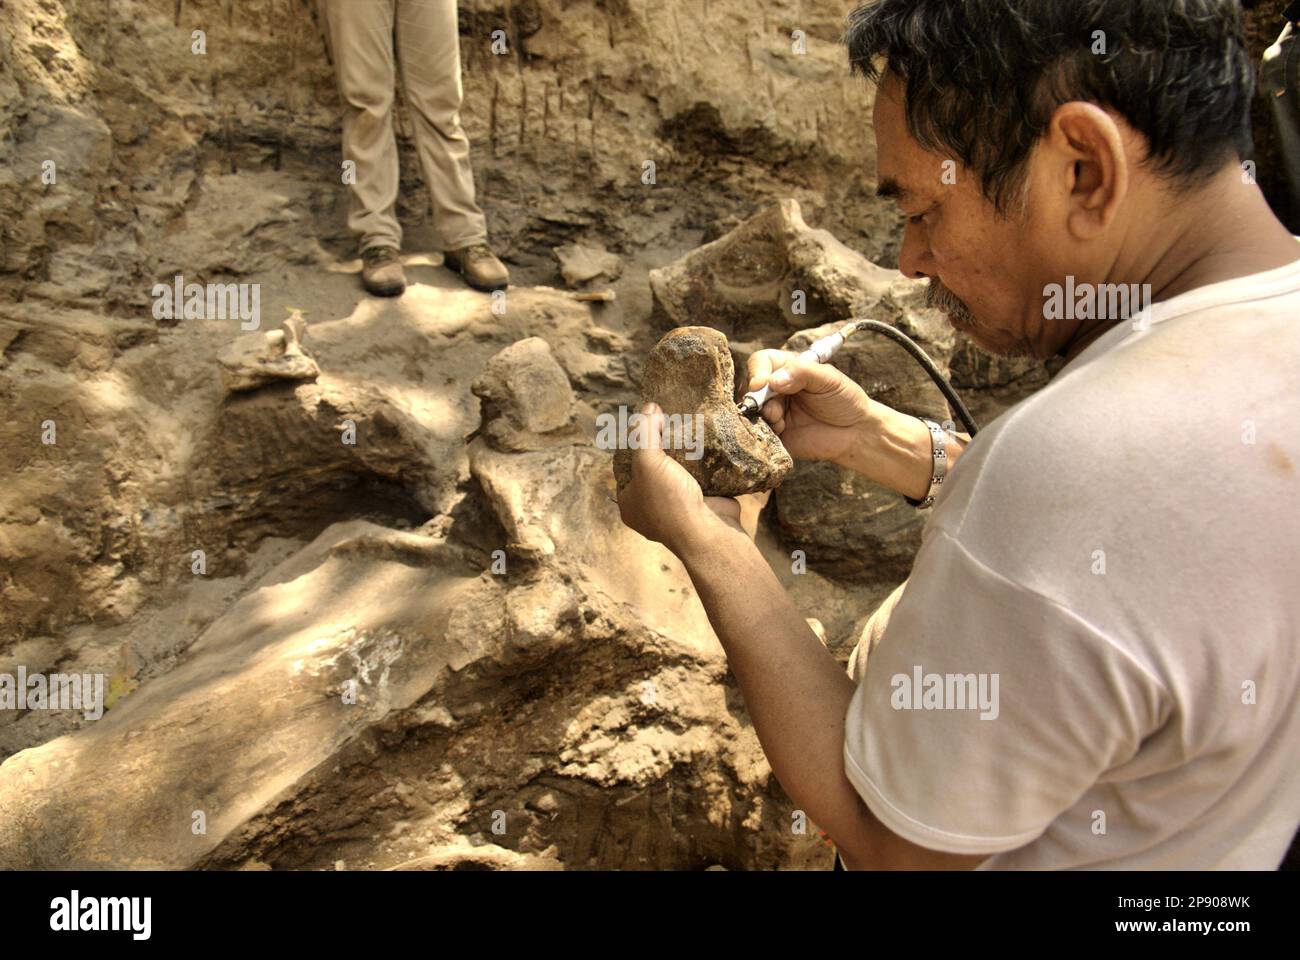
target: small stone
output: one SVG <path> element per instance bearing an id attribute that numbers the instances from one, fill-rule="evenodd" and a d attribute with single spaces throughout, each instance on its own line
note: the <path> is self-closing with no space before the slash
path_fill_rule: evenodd
<path id="1" fill-rule="evenodd" d="M 656 403 L 669 418 L 664 450 L 699 482 L 705 496 L 729 497 L 775 489 L 794 467 L 790 456 L 766 422 L 747 420 L 736 407 L 734 367 L 726 336 L 709 327 L 681 327 L 668 332 L 650 352 L 643 369 L 642 401 Z M 620 491 L 631 480 L 632 450 L 618 449 L 613 465 Z"/>
<path id="2" fill-rule="evenodd" d="M 576 301 L 583 302 L 612 302 L 616 300 L 616 293 L 613 289 L 606 288 L 606 289 L 573 292 L 569 295 Z"/>
<path id="3" fill-rule="evenodd" d="M 527 807 L 542 813 L 553 813 L 558 809 L 559 805 L 558 800 L 554 792 L 548 790 L 543 792 L 527 803 Z"/>
<path id="4" fill-rule="evenodd" d="M 491 358 L 471 389 L 482 401 L 483 432 L 494 449 L 513 451 L 537 450 L 558 443 L 575 443 L 581 435 L 574 421 L 574 395 L 567 375 L 553 356 L 549 345 L 542 338 L 530 337 L 506 347 Z"/>
<path id="5" fill-rule="evenodd" d="M 602 244 L 587 245 L 576 243 L 560 245 L 552 251 L 560 266 L 560 272 L 566 284 L 570 287 L 578 287 L 600 278 L 610 281 L 617 279 L 622 271 L 622 259 L 615 254 L 608 252 Z"/>
<path id="6" fill-rule="evenodd" d="M 572 628 L 580 617 L 577 598 L 566 584 L 557 578 L 544 575 L 536 582 L 519 586 L 512 590 L 506 601 L 509 644 L 512 652 L 536 657 L 552 652 L 570 642 L 575 632 Z"/>

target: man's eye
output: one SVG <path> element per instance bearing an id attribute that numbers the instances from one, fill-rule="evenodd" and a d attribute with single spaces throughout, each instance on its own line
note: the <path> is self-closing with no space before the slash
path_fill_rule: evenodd
<path id="1" fill-rule="evenodd" d="M 908 219 L 910 223 L 919 225 L 926 222 L 926 218 L 932 212 L 928 210 L 923 213 L 915 215 L 910 215 Z"/>

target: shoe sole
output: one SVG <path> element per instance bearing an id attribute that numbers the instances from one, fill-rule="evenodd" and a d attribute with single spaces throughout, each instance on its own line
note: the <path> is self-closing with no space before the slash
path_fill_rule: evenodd
<path id="1" fill-rule="evenodd" d="M 499 290 L 505 290 L 508 286 L 508 280 L 497 284 L 480 284 L 465 278 L 465 282 L 471 287 L 482 292 L 493 292 Z"/>
<path id="2" fill-rule="evenodd" d="M 401 295 L 405 290 L 405 285 L 387 286 L 381 287 L 363 284 L 363 288 L 372 295 L 379 297 L 392 297 Z"/>

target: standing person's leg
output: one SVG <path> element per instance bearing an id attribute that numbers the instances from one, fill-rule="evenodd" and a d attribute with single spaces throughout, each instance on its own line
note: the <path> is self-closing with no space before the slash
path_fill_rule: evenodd
<path id="1" fill-rule="evenodd" d="M 405 289 L 400 262 L 396 255 L 401 243 L 401 229 L 394 212 L 399 182 L 398 152 L 393 125 L 393 106 L 395 98 L 395 61 L 393 36 L 396 0 L 319 0 L 319 7 L 334 66 L 343 110 L 343 159 L 355 163 L 355 181 L 349 185 L 349 228 L 357 238 L 365 263 L 362 280 L 372 292 L 391 296 Z M 375 250 L 391 251 L 391 255 L 375 254 Z"/>
<path id="2" fill-rule="evenodd" d="M 486 218 L 476 202 L 469 141 L 459 119 L 462 96 L 456 0 L 397 0 L 397 49 L 404 83 L 413 121 L 416 145 L 422 172 L 431 197 L 434 228 L 450 264 L 460 270 L 473 285 L 491 289 L 506 286 L 506 270 L 487 248 Z"/>

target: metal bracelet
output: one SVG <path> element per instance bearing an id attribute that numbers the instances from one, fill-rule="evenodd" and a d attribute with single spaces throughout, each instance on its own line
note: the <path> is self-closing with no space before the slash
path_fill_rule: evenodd
<path id="1" fill-rule="evenodd" d="M 929 419 L 919 418 L 927 426 L 931 438 L 932 472 L 930 487 L 925 498 L 918 500 L 908 497 L 906 502 L 919 509 L 927 509 L 933 505 L 939 490 L 947 475 L 948 470 L 947 441 L 949 437 L 939 424 Z"/>

